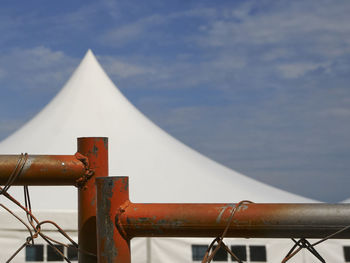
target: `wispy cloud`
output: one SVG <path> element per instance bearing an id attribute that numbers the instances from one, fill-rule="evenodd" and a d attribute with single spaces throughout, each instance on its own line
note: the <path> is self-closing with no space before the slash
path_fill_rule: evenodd
<path id="1" fill-rule="evenodd" d="M 115 45 L 119 46 L 135 40 L 140 38 L 143 34 L 147 34 L 147 30 L 151 27 L 155 27 L 163 22 L 167 19 L 165 16 L 157 15 L 153 15 L 148 17 L 143 18 L 135 22 L 125 25 L 116 27 L 115 29 L 111 30 L 104 35 L 102 39 L 105 45 Z"/>
<path id="2" fill-rule="evenodd" d="M 296 45 L 311 41 L 314 42 L 319 41 L 321 46 L 332 43 L 336 45 L 340 41 L 348 44 L 350 37 L 349 38 L 348 14 L 350 8 L 349 4 L 344 1 L 335 5 L 329 1 L 322 1 L 316 5 L 310 1 L 298 1 L 286 2 L 282 4 L 271 4 L 270 0 L 258 8 L 257 1 L 247 1 L 251 4 L 245 4 L 232 8 L 232 12 L 229 16 L 227 10 L 222 11 L 227 15 L 223 18 L 215 20 L 208 24 L 207 29 L 207 33 L 204 37 L 200 39 L 202 45 L 217 46 L 231 46 L 235 43 L 242 43 L 252 45 L 265 45 L 283 43 L 290 41 L 290 44 Z M 315 46 L 306 46 L 311 50 Z"/>
<path id="3" fill-rule="evenodd" d="M 100 41 L 105 45 L 113 45 L 122 46 L 127 43 L 145 38 L 162 38 L 161 34 L 157 33 L 160 31 L 166 30 L 167 26 L 168 25 L 179 19 L 189 18 L 204 17 L 206 18 L 215 16 L 216 10 L 209 8 L 200 8 L 189 10 L 176 12 L 168 14 L 153 14 L 136 20 L 130 23 L 127 23 L 123 25 L 118 25 L 104 33 Z"/>
<path id="4" fill-rule="evenodd" d="M 108 56 L 102 56 L 104 57 L 99 57 L 105 68 L 109 73 L 112 76 L 118 79 L 131 78 L 137 76 L 147 75 L 152 74 L 156 74 L 156 70 L 151 67 L 147 67 L 144 65 L 139 66 L 141 65 L 132 64 L 132 62 L 126 62 L 120 59 L 114 57 Z"/>
<path id="5" fill-rule="evenodd" d="M 297 78 L 302 76 L 311 71 L 317 70 L 318 69 L 322 69 L 324 73 L 325 72 L 329 71 L 329 67 L 330 67 L 329 63 L 320 63 L 298 62 L 300 63 L 296 63 L 282 64 L 277 66 L 278 69 L 282 74 L 285 78 Z"/>
<path id="6" fill-rule="evenodd" d="M 33 90 L 44 91 L 50 89 L 57 89 L 65 81 L 76 65 L 79 61 L 66 55 L 60 51 L 55 51 L 43 46 L 38 46 L 36 47 L 27 49 L 17 48 L 12 49 L 9 53 L 0 53 L 0 67 L 3 73 L 2 82 L 10 84 L 9 88 L 20 90 L 24 90 L 28 89 Z"/>
<path id="7" fill-rule="evenodd" d="M 349 6 L 345 1 L 335 5 L 328 1 L 323 1 L 319 6 L 309 1 L 297 1 L 281 4 L 272 4 L 268 2 L 248 1 L 226 7 L 216 7 L 204 8 L 200 6 L 187 10 L 164 14 L 154 14 L 141 17 L 137 20 L 110 28 L 103 33 L 101 40 L 101 45 L 123 47 L 137 43 L 142 48 L 133 55 L 122 56 L 124 63 L 135 64 L 140 68 L 152 67 L 157 73 L 151 77 L 158 83 L 152 83 L 152 87 L 175 88 L 172 81 L 181 78 L 183 85 L 178 84 L 176 88 L 206 84 L 227 89 L 235 87 L 255 88 L 269 82 L 273 86 L 277 86 L 276 79 L 282 77 L 288 79 L 301 79 L 305 74 L 319 70 L 328 73 L 335 70 L 335 66 L 339 67 L 338 61 L 350 55 L 350 29 L 348 21 Z M 174 60 L 165 59 L 158 53 L 156 48 L 151 48 L 152 44 L 167 43 L 178 48 L 175 54 L 169 54 Z M 166 39 L 168 28 L 176 28 L 181 26 L 181 34 L 173 30 L 174 37 Z M 186 25 L 193 27 L 191 31 L 186 31 Z M 250 78 L 250 84 L 243 79 Z M 123 70 L 120 65 L 117 70 Z M 136 70 L 130 67 L 131 72 Z M 191 55 L 186 58 L 186 53 Z"/>

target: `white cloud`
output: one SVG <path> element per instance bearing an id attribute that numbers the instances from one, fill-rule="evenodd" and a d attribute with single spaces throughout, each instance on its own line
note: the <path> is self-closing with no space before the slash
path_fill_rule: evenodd
<path id="1" fill-rule="evenodd" d="M 147 17 L 142 18 L 134 22 L 123 25 L 119 25 L 111 30 L 110 30 L 103 35 L 101 39 L 102 43 L 106 45 L 121 46 L 127 43 L 136 39 L 140 39 L 144 34 L 148 34 L 147 31 L 150 27 L 159 25 L 167 19 L 167 16 L 156 15 L 152 15 Z"/>
<path id="2" fill-rule="evenodd" d="M 12 54 L 12 58 L 22 61 L 23 68 L 29 69 L 34 67 L 35 68 L 46 68 L 49 66 L 56 65 L 61 62 L 64 58 L 64 53 L 60 51 L 54 51 L 48 48 L 42 46 L 38 46 L 31 49 L 18 49 L 14 50 Z"/>
<path id="3" fill-rule="evenodd" d="M 108 57 L 101 57 L 101 61 L 102 61 L 104 66 L 109 73 L 109 74 L 117 76 L 119 78 L 129 78 L 141 75 L 148 74 L 155 74 L 156 70 L 152 69 L 152 67 L 147 67 L 125 62 L 116 58 L 110 56 Z"/>
<path id="4" fill-rule="evenodd" d="M 127 23 L 108 29 L 101 38 L 104 45 L 124 46 L 128 43 L 135 41 L 155 43 L 165 39 L 158 39 L 167 34 L 166 29 L 171 28 L 175 19 L 202 18 L 198 22 L 197 30 L 187 34 L 185 30 L 178 43 L 189 45 L 201 52 L 201 56 L 182 56 L 177 53 L 177 59 L 170 62 L 163 60 L 155 51 L 149 54 L 136 54 L 131 58 L 126 56 L 114 64 L 110 63 L 110 72 L 122 78 L 129 79 L 133 76 L 157 72 L 151 76 L 156 84 L 152 87 L 175 87 L 172 83 L 177 82 L 177 87 L 192 87 L 203 84 L 209 85 L 216 83 L 217 88 L 227 87 L 232 89 L 232 79 L 238 79 L 249 78 L 251 83 L 246 88 L 258 87 L 282 75 L 285 79 L 295 79 L 303 77 L 307 73 L 320 69 L 325 73 L 332 72 L 335 62 L 350 53 L 350 31 L 348 14 L 350 10 L 350 5 L 345 2 L 341 2 L 336 5 L 326 0 L 319 4 L 308 1 L 295 1 L 282 4 L 267 2 L 245 1 L 244 3 L 223 8 L 195 8 L 188 10 L 170 13 L 163 15 L 155 14 L 143 17 L 135 21 Z M 150 66 L 151 72 L 147 71 Z"/>
<path id="5" fill-rule="evenodd" d="M 321 63 L 317 64 L 318 63 L 299 62 L 301 63 L 293 63 L 278 65 L 277 68 L 282 74 L 285 78 L 298 78 L 310 72 L 321 68 L 325 70 L 325 71 L 329 71 L 329 64 L 325 63 Z"/>
<path id="6" fill-rule="evenodd" d="M 43 17 L 44 21 L 36 17 L 36 22 L 43 23 L 50 23 L 50 29 L 52 30 L 53 28 L 66 31 L 67 28 L 73 32 L 77 32 L 81 31 L 85 32 L 89 32 L 94 24 L 96 18 L 97 20 L 98 15 L 101 10 L 101 5 L 94 2 L 90 3 L 85 3 L 78 8 L 71 11 L 61 14 L 49 17 Z"/>
<path id="7" fill-rule="evenodd" d="M 346 1 L 335 3 L 327 1 L 312 4 L 308 1 L 299 1 L 285 2 L 283 6 L 275 3 L 274 5 L 268 4 L 263 8 L 264 12 L 255 11 L 252 15 L 251 11 L 255 8 L 250 0 L 248 3 L 232 8 L 232 14 L 230 18 L 219 18 L 208 23 L 207 27 L 207 32 L 197 39 L 199 45 L 210 47 L 222 47 L 231 48 L 236 45 L 246 45 L 250 47 L 262 45 L 264 46 L 269 45 L 284 47 L 288 45 L 290 49 L 299 48 L 310 53 L 316 53 L 324 57 L 337 56 L 345 53 L 349 55 L 350 49 L 349 43 L 350 37 L 349 16 L 350 6 Z M 314 10 L 312 12 L 308 11 L 310 7 Z M 227 15 L 227 9 L 222 12 Z M 235 20 L 238 16 L 239 22 Z M 324 52 L 328 49 L 329 52 Z"/>
<path id="8" fill-rule="evenodd" d="M 234 56 L 226 55 L 228 56 L 223 56 L 213 60 L 211 64 L 210 62 L 211 65 L 219 70 L 233 70 L 243 68 L 247 64 L 244 58 L 245 57 Z"/>
<path id="9" fill-rule="evenodd" d="M 124 44 L 137 39 L 141 39 L 150 35 L 151 33 L 151 29 L 157 28 L 157 27 L 171 22 L 177 19 L 180 19 L 188 17 L 214 17 L 216 13 L 216 9 L 206 8 L 198 8 L 194 9 L 176 12 L 164 15 L 159 14 L 155 14 L 143 17 L 137 20 L 127 24 L 119 25 L 105 32 L 101 39 L 101 42 L 106 45 L 120 46 Z"/>
<path id="10" fill-rule="evenodd" d="M 274 60 L 283 58 L 284 59 L 288 58 L 294 55 L 292 51 L 285 48 L 279 47 L 281 48 L 276 48 L 269 51 L 267 51 L 261 56 L 262 60 L 266 61 L 269 63 Z"/>
<path id="11" fill-rule="evenodd" d="M 63 81 L 67 80 L 73 69 L 77 64 L 77 60 L 66 55 L 61 51 L 55 51 L 43 46 L 40 46 L 26 49 L 18 48 L 12 49 L 9 53 L 0 55 L 0 68 L 6 68 L 7 74 L 3 76 L 2 81 L 12 88 L 25 90 L 28 89 L 41 91 L 53 88 L 57 88 L 58 84 L 63 84 Z"/>

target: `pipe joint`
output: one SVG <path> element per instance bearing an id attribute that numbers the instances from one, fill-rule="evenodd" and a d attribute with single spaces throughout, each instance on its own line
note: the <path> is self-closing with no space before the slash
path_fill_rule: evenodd
<path id="1" fill-rule="evenodd" d="M 83 163 L 85 170 L 84 174 L 76 180 L 75 185 L 78 188 L 84 188 L 89 179 L 95 174 L 94 170 L 90 168 L 89 161 L 89 159 L 85 156 L 78 152 L 75 155 L 76 158 Z"/>

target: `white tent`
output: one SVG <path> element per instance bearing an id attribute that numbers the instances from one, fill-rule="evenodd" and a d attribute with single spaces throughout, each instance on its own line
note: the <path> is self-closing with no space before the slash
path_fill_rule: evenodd
<path id="1" fill-rule="evenodd" d="M 89 50 L 78 67 L 64 87 L 48 105 L 30 121 L 0 144 L 0 154 L 17 154 L 25 151 L 31 154 L 72 154 L 76 152 L 76 137 L 86 137 L 103 136 L 109 138 L 109 175 L 126 175 L 130 177 L 130 199 L 135 202 L 235 202 L 246 199 L 256 202 L 314 202 L 312 200 L 278 189 L 254 180 L 225 167 L 211 160 L 183 144 L 166 133 L 149 120 L 126 99 L 108 77 L 90 50 Z M 192 262 L 191 253 L 191 243 L 209 244 L 209 239 L 155 239 L 144 243 L 143 239 L 133 242 L 138 249 L 132 251 L 135 262 L 168 262 Z M 40 210 L 42 214 L 58 220 L 57 211 L 70 211 L 74 219 L 77 205 L 76 190 L 72 187 L 31 187 L 31 197 L 34 209 Z M 290 241 L 258 240 L 249 243 L 269 244 L 276 247 L 279 255 L 286 251 L 277 247 L 286 242 L 291 245 Z M 173 247 L 176 252 L 178 247 L 183 247 L 187 252 L 175 253 L 168 249 Z M 71 220 L 72 230 L 76 225 L 75 219 Z M 281 257 L 276 260 L 269 258 L 269 262 L 278 262 Z M 247 244 L 247 240 L 236 239 L 242 243 Z M 0 260 L 6 257 L 1 250 Z M 10 190 L 15 193 L 21 190 L 14 188 Z M 0 227 L 5 231 L 6 227 L 0 222 Z M 326 254 L 334 260 L 331 252 Z"/>

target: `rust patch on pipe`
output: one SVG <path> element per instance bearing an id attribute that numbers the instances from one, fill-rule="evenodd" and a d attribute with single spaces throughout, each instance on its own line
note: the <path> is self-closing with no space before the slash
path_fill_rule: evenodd
<path id="1" fill-rule="evenodd" d="M 108 138 L 103 138 L 103 142 L 105 150 L 108 150 Z"/>
<path id="2" fill-rule="evenodd" d="M 98 154 L 98 147 L 95 146 L 97 145 L 93 145 L 92 154 L 94 154 L 97 158 Z"/>
<path id="3" fill-rule="evenodd" d="M 100 202 L 100 206 L 97 211 L 99 219 L 103 219 L 103 222 L 99 222 L 99 224 L 103 224 L 104 227 L 99 229 L 99 234 L 104 244 L 104 247 L 109 249 L 101 251 L 101 256 L 105 258 L 107 263 L 112 263 L 114 258 L 118 255 L 118 252 L 114 245 L 114 240 L 111 234 L 114 230 L 114 224 L 110 216 L 109 212 L 107 212 L 111 210 L 111 199 L 113 195 L 114 181 L 110 180 L 108 182 L 102 185 L 102 194 L 105 195 L 104 202 Z"/>
<path id="4" fill-rule="evenodd" d="M 89 161 L 87 157 L 78 152 L 75 155 L 76 158 L 83 163 L 85 170 L 84 175 L 77 179 L 76 182 L 75 186 L 79 188 L 80 188 L 84 187 L 87 182 L 94 174 L 94 170 L 90 168 L 90 166 Z"/>
<path id="5" fill-rule="evenodd" d="M 121 205 L 116 214 L 115 219 L 115 224 L 117 229 L 122 237 L 126 240 L 130 239 L 129 238 L 126 232 L 122 226 L 120 219 L 123 213 L 125 213 L 126 210 L 130 203 L 131 202 L 127 200 L 126 202 Z M 125 184 L 124 180 L 123 179 L 123 184 Z M 128 218 L 127 219 L 128 221 Z"/>

